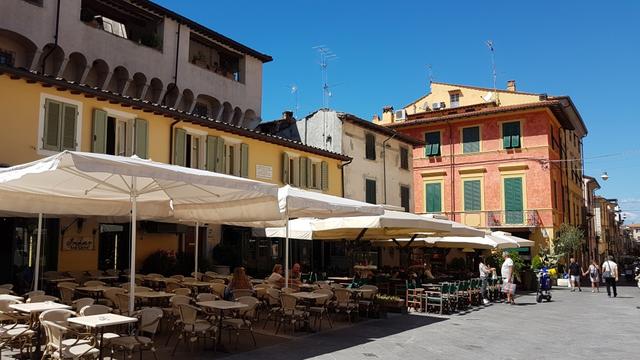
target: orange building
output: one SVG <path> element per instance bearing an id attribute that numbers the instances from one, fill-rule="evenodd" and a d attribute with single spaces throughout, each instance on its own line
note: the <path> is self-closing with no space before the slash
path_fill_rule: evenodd
<path id="1" fill-rule="evenodd" d="M 486 229 L 508 231 L 520 236 L 536 241 L 537 246 L 550 246 L 556 229 L 564 222 L 581 226 L 584 200 L 582 189 L 582 139 L 588 132 L 576 108 L 569 97 L 556 97 L 515 91 L 515 82 L 509 82 L 507 91 L 434 82 L 428 95 L 397 111 L 385 107 L 380 123 L 403 133 L 425 141 L 426 146 L 414 148 L 413 171 L 415 211 L 419 213 L 445 213 L 453 220 Z"/>

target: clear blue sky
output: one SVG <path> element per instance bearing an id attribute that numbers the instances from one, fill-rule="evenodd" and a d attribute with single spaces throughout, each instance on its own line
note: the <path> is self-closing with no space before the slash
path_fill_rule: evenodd
<path id="1" fill-rule="evenodd" d="M 312 48 L 317 45 L 326 45 L 339 57 L 329 63 L 329 83 L 333 85 L 330 107 L 369 119 L 385 105 L 402 106 L 428 92 L 428 63 L 432 66 L 434 80 L 491 87 L 490 56 L 484 41 L 491 39 L 495 43 L 499 86 L 504 88 L 506 80 L 515 78 L 519 90 L 571 96 L 587 125 L 589 132 L 584 144 L 587 175 L 599 176 L 605 170 L 611 178 L 601 184 L 600 196 L 619 198 L 631 221 L 640 221 L 640 188 L 636 179 L 640 178 L 640 112 L 637 103 L 640 93 L 640 2 L 632 0 L 607 2 L 593 1 L 458 1 L 453 8 L 450 2 L 422 1 L 350 1 L 340 0 L 318 1 L 236 1 L 224 3 L 205 0 L 156 0 L 161 4 L 259 51 L 273 56 L 274 61 L 264 65 L 262 118 L 268 120 L 278 118 L 283 110 L 296 107 L 290 88 L 293 83 L 298 86 L 298 115 L 302 116 L 322 106 L 322 85 L 318 54 Z"/>

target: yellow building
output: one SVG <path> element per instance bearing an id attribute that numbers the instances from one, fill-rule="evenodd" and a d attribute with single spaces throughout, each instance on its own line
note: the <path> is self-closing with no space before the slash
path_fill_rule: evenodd
<path id="1" fill-rule="evenodd" d="M 0 123 L 3 130 L 0 134 L 0 165 L 10 166 L 35 160 L 65 150 L 96 152 L 127 156 L 136 155 L 156 161 L 209 170 L 282 185 L 294 179 L 302 187 L 317 187 L 312 190 L 340 196 L 342 190 L 341 165 L 348 157 L 212 119 L 176 110 L 102 90 L 16 68 L 0 66 Z M 47 218 L 44 250 L 44 270 L 77 271 L 111 267 L 120 261 L 119 269 L 128 267 L 128 224 L 118 224 L 99 218 L 60 218 L 51 215 Z M 11 277 L 23 267 L 32 265 L 35 224 L 33 219 L 12 217 L 0 218 L 0 232 L 8 246 L 0 251 L 3 261 L 2 272 Z M 138 265 L 152 252 L 161 249 L 189 254 L 194 252 L 194 228 L 181 225 L 147 222 L 140 225 L 136 252 Z M 225 229 L 217 225 L 200 229 L 202 242 L 201 254 L 210 255 L 210 250 L 224 235 Z M 230 236 L 237 234 L 238 229 L 231 229 Z M 318 177 L 312 182 L 310 176 Z M 0 281 L 13 281 L 9 278 Z"/>

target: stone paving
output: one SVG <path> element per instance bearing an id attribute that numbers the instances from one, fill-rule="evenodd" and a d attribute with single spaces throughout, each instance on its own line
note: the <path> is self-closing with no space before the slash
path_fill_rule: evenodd
<path id="1" fill-rule="evenodd" d="M 353 327 L 316 334 L 225 358 L 230 360 L 253 359 L 368 359 L 548 359 L 638 359 L 640 350 L 640 308 L 640 290 L 636 286 L 619 287 L 618 298 L 608 298 L 603 287 L 600 293 L 591 293 L 589 288 L 573 293 L 566 289 L 554 289 L 552 302 L 537 304 L 533 294 L 520 295 L 516 300 L 518 305 L 494 304 L 458 315 L 440 317 L 418 314 L 391 316 L 387 319 L 367 321 Z"/>

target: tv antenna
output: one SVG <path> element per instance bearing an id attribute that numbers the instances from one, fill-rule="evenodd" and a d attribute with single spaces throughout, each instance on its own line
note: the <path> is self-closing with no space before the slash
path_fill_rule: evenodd
<path id="1" fill-rule="evenodd" d="M 299 98 L 298 94 L 299 88 L 296 84 L 291 84 L 290 87 L 290 92 L 293 98 L 294 104 L 293 110 L 294 114 L 294 116 L 298 113 L 299 109 Z"/>
<path id="2" fill-rule="evenodd" d="M 336 60 L 338 56 L 332 52 L 329 48 L 324 45 L 319 45 L 312 48 L 320 53 L 320 62 L 319 64 L 321 68 L 323 86 L 322 84 L 323 104 L 323 108 L 329 109 L 329 102 L 332 95 L 331 88 L 328 82 L 328 67 L 329 61 Z"/>
<path id="3" fill-rule="evenodd" d="M 490 51 L 491 56 L 492 70 L 492 76 L 495 101 L 499 103 L 497 88 L 496 81 L 497 83 L 497 75 L 495 59 L 495 55 L 494 44 L 492 40 L 488 40 L 487 39 L 486 44 Z"/>

